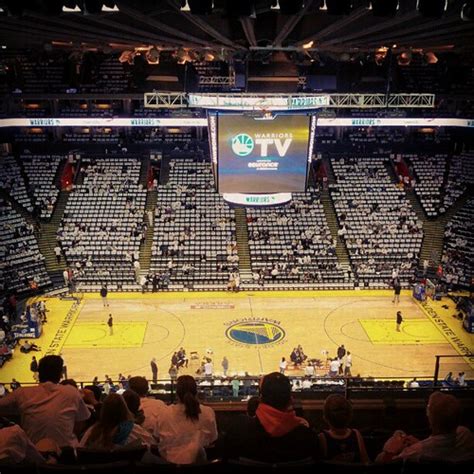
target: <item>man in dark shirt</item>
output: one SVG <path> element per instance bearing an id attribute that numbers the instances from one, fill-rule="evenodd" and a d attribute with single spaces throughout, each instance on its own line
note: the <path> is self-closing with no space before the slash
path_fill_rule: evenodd
<path id="1" fill-rule="evenodd" d="M 154 358 L 153 358 L 150 363 L 152 372 L 152 379 L 154 384 L 158 383 L 157 382 L 158 376 L 158 367 L 156 363 L 156 359 Z"/>
<path id="2" fill-rule="evenodd" d="M 291 384 L 288 378 L 282 374 L 275 372 L 263 377 L 260 388 L 260 401 L 254 418 L 249 417 L 245 426 L 240 423 L 226 433 L 222 439 L 222 453 L 225 458 L 237 458 L 241 457 L 268 463 L 286 462 L 318 457 L 317 439 L 314 432 L 310 429 L 307 421 L 303 418 L 297 417 L 291 405 Z"/>

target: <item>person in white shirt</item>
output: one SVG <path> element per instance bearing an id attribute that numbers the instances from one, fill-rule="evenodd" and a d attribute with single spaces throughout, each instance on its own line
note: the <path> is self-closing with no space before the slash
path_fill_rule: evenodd
<path id="1" fill-rule="evenodd" d="M 207 361 L 204 365 L 204 373 L 205 377 L 212 377 L 213 373 L 213 365 L 210 359 L 207 359 Z"/>
<path id="2" fill-rule="evenodd" d="M 310 376 L 310 377 L 315 375 L 315 369 L 313 365 L 312 364 L 308 364 L 305 368 L 304 371 L 304 375 L 306 376 Z"/>
<path id="3" fill-rule="evenodd" d="M 75 387 L 68 385 L 59 385 L 63 368 L 63 359 L 59 356 L 45 356 L 39 362 L 38 368 L 40 385 L 31 387 L 22 387 L 12 392 L 5 397 L 0 399 L 0 415 L 20 414 L 22 427 L 32 442 L 36 443 L 44 438 L 48 438 L 52 440 L 60 447 L 77 445 L 77 439 L 74 433 L 74 429 L 76 424 L 86 420 L 90 417 L 90 412 L 83 400 L 80 393 Z"/>
<path id="4" fill-rule="evenodd" d="M 338 358 L 334 358 L 330 363 L 330 365 L 329 376 L 334 377 L 335 377 L 338 375 L 339 369 L 341 362 Z"/>
<path id="5" fill-rule="evenodd" d="M 177 464 L 188 464 L 205 461 L 206 457 L 204 448 L 214 442 L 218 435 L 214 411 L 209 407 L 201 405 L 197 398 L 197 386 L 193 377 L 186 375 L 178 377 L 176 391 L 178 399 L 178 404 L 167 407 L 163 417 L 158 420 L 158 435 L 160 440 L 159 449 L 161 456 L 169 462 Z"/>
<path id="6" fill-rule="evenodd" d="M 143 377 L 137 376 L 129 379 L 129 389 L 140 395 L 140 408 L 143 412 L 145 419 L 141 426 L 154 435 L 160 418 L 167 406 L 162 400 L 151 398 L 147 398 L 149 387 L 147 380 Z"/>
<path id="7" fill-rule="evenodd" d="M 288 364 L 285 358 L 286 357 L 282 357 L 281 361 L 279 365 L 280 373 L 284 375 L 287 368 Z"/>

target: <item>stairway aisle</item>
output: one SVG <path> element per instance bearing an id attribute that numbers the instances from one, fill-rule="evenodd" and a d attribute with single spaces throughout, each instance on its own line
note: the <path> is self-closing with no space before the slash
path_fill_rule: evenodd
<path id="1" fill-rule="evenodd" d="M 145 217 L 147 225 L 147 230 L 145 240 L 140 247 L 140 257 L 139 259 L 141 272 L 147 274 L 150 268 L 151 262 L 152 249 L 154 229 L 155 216 L 155 212 L 157 201 L 157 193 L 156 189 L 147 191 L 145 210 Z M 153 225 L 150 225 L 148 221 L 147 211 L 149 211 L 150 209 L 153 213 Z"/>
<path id="2" fill-rule="evenodd" d="M 250 252 L 248 240 L 248 230 L 246 209 L 243 207 L 236 207 L 234 211 L 236 228 L 236 236 L 239 260 L 239 267 L 240 277 L 242 282 L 248 281 L 252 281 L 252 274 L 250 258 Z"/>
<path id="3" fill-rule="evenodd" d="M 349 255 L 346 246 L 344 242 L 338 235 L 338 223 L 335 209 L 332 202 L 329 191 L 326 189 L 321 192 L 321 201 L 324 211 L 325 217 L 333 239 L 336 239 L 336 256 L 338 257 L 338 261 L 345 270 L 351 268 Z"/>
<path id="4" fill-rule="evenodd" d="M 54 248 L 57 242 L 56 237 L 59 226 L 65 210 L 70 193 L 69 191 L 61 191 L 58 196 L 54 210 L 50 220 L 46 222 L 41 222 L 41 229 L 36 234 L 39 248 L 42 254 L 45 258 L 45 265 L 54 287 L 64 286 L 64 282 L 62 274 L 63 270 L 67 265 L 63 254 L 58 262 L 54 252 Z"/>
<path id="5" fill-rule="evenodd" d="M 420 266 L 425 259 L 431 261 L 433 266 L 440 263 L 442 255 L 445 228 L 447 223 L 451 218 L 465 203 L 469 198 L 469 193 L 466 193 L 458 199 L 454 205 L 445 213 L 433 219 L 429 219 L 423 209 L 415 193 L 412 189 L 406 189 L 405 193 L 417 216 L 423 222 L 423 238 L 420 256 Z"/>

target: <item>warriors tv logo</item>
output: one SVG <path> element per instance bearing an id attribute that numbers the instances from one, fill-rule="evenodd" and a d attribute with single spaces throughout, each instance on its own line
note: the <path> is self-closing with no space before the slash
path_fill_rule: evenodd
<path id="1" fill-rule="evenodd" d="M 285 336 L 285 332 L 276 320 L 275 322 L 265 319 L 253 319 L 249 320 L 244 320 L 237 322 L 232 322 L 226 330 L 226 337 L 233 342 L 245 345 L 268 345 L 277 343 L 283 340 Z"/>
<path id="2" fill-rule="evenodd" d="M 284 157 L 287 153 L 290 146 L 293 140 L 293 135 L 290 133 L 277 133 L 255 134 L 253 139 L 249 134 L 241 133 L 232 137 L 231 142 L 232 151 L 239 157 L 243 157 L 247 156 L 253 152 L 256 147 L 260 157 L 268 157 L 268 154 L 276 152 L 280 157 Z"/>

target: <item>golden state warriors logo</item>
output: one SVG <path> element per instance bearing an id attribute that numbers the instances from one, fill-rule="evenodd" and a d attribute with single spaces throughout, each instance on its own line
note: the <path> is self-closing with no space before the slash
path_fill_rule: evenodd
<path id="1" fill-rule="evenodd" d="M 275 321 L 264 318 L 258 319 L 249 318 L 229 323 L 226 332 L 226 337 L 232 341 L 232 342 L 249 346 L 256 345 L 261 345 L 265 346 L 281 342 L 285 336 L 285 332 L 279 324 L 279 321 Z"/>

